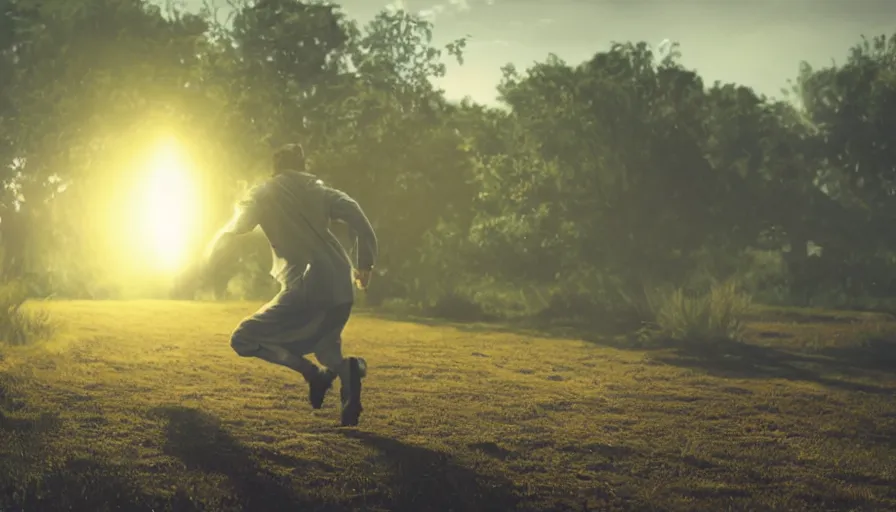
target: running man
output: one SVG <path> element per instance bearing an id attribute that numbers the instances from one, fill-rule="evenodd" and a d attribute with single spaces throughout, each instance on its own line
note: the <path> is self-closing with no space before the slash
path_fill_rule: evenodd
<path id="1" fill-rule="evenodd" d="M 293 143 L 276 151 L 273 157 L 273 175 L 249 194 L 237 207 L 234 217 L 218 234 L 212 243 L 206 264 L 207 269 L 214 271 L 236 238 L 260 226 L 271 246 L 273 257 L 272 276 L 280 282 L 281 290 L 273 299 L 252 316 L 242 321 L 232 334 L 231 346 L 239 356 L 257 358 L 289 368 L 301 374 L 309 385 L 309 401 L 314 409 L 321 409 L 326 394 L 336 377 L 340 379 L 342 408 L 341 421 L 343 426 L 357 426 L 361 412 L 361 379 L 366 375 L 366 364 L 361 357 L 342 357 L 341 334 L 350 316 L 354 299 L 353 284 L 362 290 L 367 288 L 378 252 L 377 238 L 371 225 L 358 203 L 342 191 L 329 187 L 316 177 L 307 173 L 303 147 Z M 358 265 L 355 269 L 347 252 L 329 228 L 331 219 L 347 223 L 357 244 Z M 304 357 L 313 353 L 323 369 Z"/>

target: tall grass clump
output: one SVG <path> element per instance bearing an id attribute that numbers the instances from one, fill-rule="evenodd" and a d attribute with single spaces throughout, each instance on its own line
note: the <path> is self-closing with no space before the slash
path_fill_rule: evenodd
<path id="1" fill-rule="evenodd" d="M 29 295 L 27 286 L 19 281 L 0 284 L 0 344 L 21 345 L 40 340 L 45 339 L 53 333 L 53 325 L 47 313 L 42 311 L 29 311 L 24 307 Z"/>
<path id="2" fill-rule="evenodd" d="M 741 292 L 735 282 L 730 281 L 723 283 L 714 283 L 708 291 L 700 294 L 690 294 L 681 288 L 653 293 L 650 301 L 654 316 L 654 322 L 660 336 L 672 340 L 696 343 L 713 343 L 743 340 L 745 325 L 745 318 L 752 308 L 752 299 L 748 294 Z"/>

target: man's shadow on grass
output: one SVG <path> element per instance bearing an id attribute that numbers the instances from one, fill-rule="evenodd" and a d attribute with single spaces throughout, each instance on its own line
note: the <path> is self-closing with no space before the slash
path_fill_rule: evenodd
<path id="1" fill-rule="evenodd" d="M 293 482 L 289 477 L 277 474 L 262 466 L 257 457 L 261 456 L 272 462 L 298 470 L 310 467 L 312 463 L 283 454 L 253 450 L 244 446 L 222 428 L 218 419 L 213 416 L 193 408 L 173 406 L 154 409 L 149 413 L 166 419 L 166 441 L 162 451 L 179 459 L 188 469 L 227 475 L 234 492 L 222 505 L 229 510 L 338 510 L 323 503 L 312 501 L 297 492 Z"/>
<path id="2" fill-rule="evenodd" d="M 230 508 L 246 510 L 339 510 L 360 509 L 373 504 L 395 511 L 462 510 L 473 512 L 481 510 L 512 510 L 516 502 L 510 484 L 502 481 L 493 481 L 455 463 L 446 455 L 429 449 L 407 445 L 396 440 L 356 430 L 333 429 L 374 448 L 381 454 L 390 476 L 383 482 L 387 487 L 379 492 L 367 492 L 360 503 L 357 497 L 339 496 L 329 503 L 298 493 L 294 485 L 307 485 L 314 480 L 310 475 L 313 463 L 284 454 L 264 453 L 246 448 L 223 429 L 215 417 L 195 409 L 180 407 L 162 407 L 151 412 L 167 419 L 165 452 L 178 458 L 190 469 L 226 475 L 234 488 L 234 502 L 225 504 Z M 358 471 L 351 470 L 323 485 L 338 484 L 339 488 L 370 487 L 374 475 L 364 475 L 364 482 L 357 481 Z M 294 482 L 290 477 L 275 475 L 257 462 L 259 455 L 280 465 L 297 469 L 298 477 Z M 308 475 L 308 481 L 302 481 L 302 475 Z M 319 489 L 324 493 L 333 491 Z"/>
<path id="3" fill-rule="evenodd" d="M 458 464 L 447 454 L 422 447 L 409 445 L 396 440 L 368 432 L 347 429 L 343 434 L 377 450 L 389 472 L 388 483 L 388 510 L 414 512 L 453 510 L 472 512 L 483 511 L 514 510 L 518 503 L 512 483 L 504 479 L 487 477 Z"/>

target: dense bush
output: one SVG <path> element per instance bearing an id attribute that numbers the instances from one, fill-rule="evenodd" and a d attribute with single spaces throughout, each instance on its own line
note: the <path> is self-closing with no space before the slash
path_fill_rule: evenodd
<path id="1" fill-rule="evenodd" d="M 752 301 L 750 296 L 740 291 L 734 282 L 730 281 L 725 283 L 715 284 L 706 292 L 699 294 L 688 294 L 682 288 L 654 292 L 651 304 L 659 336 L 672 340 L 700 343 L 714 343 L 734 341 L 741 341 L 744 331 L 744 320 L 751 311 Z"/>

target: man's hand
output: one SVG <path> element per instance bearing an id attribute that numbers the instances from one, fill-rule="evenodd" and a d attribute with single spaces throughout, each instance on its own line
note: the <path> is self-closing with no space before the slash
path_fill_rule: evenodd
<path id="1" fill-rule="evenodd" d="M 353 269 L 354 280 L 356 285 L 359 290 L 366 290 L 369 284 L 372 274 L 372 269 L 363 270 L 359 269 Z"/>

